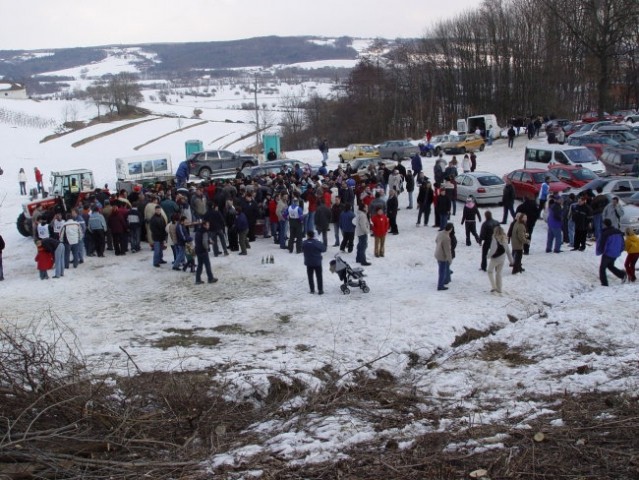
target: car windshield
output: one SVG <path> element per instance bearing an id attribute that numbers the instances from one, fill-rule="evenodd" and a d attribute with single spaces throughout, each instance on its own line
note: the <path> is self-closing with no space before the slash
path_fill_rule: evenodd
<path id="1" fill-rule="evenodd" d="M 362 145 L 364 146 L 360 146 L 360 150 L 364 151 L 365 152 L 372 152 L 376 149 L 371 145 Z"/>
<path id="2" fill-rule="evenodd" d="M 588 163 L 595 163 L 597 160 L 592 152 L 586 148 L 581 149 L 567 150 L 562 151 L 572 162 L 577 164 Z"/>
<path id="3" fill-rule="evenodd" d="M 549 177 L 549 181 L 550 183 L 559 182 L 560 180 L 553 174 L 549 172 L 538 172 L 531 174 L 533 175 L 534 183 L 535 183 L 539 184 L 544 182 L 546 177 Z"/>
<path id="4" fill-rule="evenodd" d="M 578 180 L 582 181 L 589 180 L 587 181 L 593 180 L 598 178 L 595 173 L 590 170 L 586 168 L 584 168 L 574 169 L 573 174 L 574 178 Z"/>
<path id="5" fill-rule="evenodd" d="M 633 133 L 626 131 L 620 132 L 620 134 L 626 141 L 633 141 L 638 139 L 639 137 L 638 137 Z"/>
<path id="6" fill-rule="evenodd" d="M 484 176 L 478 177 L 478 182 L 483 186 L 489 186 L 502 185 L 504 182 L 501 178 L 495 175 L 488 175 Z"/>

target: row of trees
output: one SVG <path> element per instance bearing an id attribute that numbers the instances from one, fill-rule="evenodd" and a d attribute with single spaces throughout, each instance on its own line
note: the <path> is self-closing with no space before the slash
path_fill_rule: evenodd
<path id="1" fill-rule="evenodd" d="M 124 116 L 133 112 L 136 105 L 142 101 L 143 99 L 136 75 L 124 72 L 106 77 L 106 79 L 95 82 L 86 88 L 86 95 L 96 106 L 99 118 L 101 114 L 101 109 L 106 109 L 110 114 L 117 113 L 118 116 Z"/>
<path id="2" fill-rule="evenodd" d="M 327 137 L 335 144 L 363 141 L 375 142 L 394 137 L 422 137 L 425 127 L 437 132 L 454 128 L 456 119 L 479 113 L 496 113 L 502 125 L 513 116 L 552 115 L 573 118 L 588 110 L 602 111 L 639 106 L 639 2 L 635 0 L 484 0 L 479 8 L 434 25 L 422 40 L 404 43 L 380 61 L 360 63 L 351 73 L 343 89 L 328 99 L 314 98 L 302 105 L 291 102 L 284 104 L 284 139 L 287 149 L 308 148 L 317 138 Z M 299 117 L 300 112 L 304 113 L 303 127 L 290 119 Z"/>

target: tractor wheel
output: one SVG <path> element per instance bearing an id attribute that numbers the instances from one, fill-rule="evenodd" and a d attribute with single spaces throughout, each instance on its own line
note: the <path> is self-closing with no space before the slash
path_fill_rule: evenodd
<path id="1" fill-rule="evenodd" d="M 24 237 L 28 237 L 32 236 L 32 228 L 31 221 L 26 218 L 24 213 L 21 213 L 18 217 L 16 224 L 18 230 Z"/>
<path id="2" fill-rule="evenodd" d="M 426 157 L 431 158 L 433 156 L 433 152 L 432 150 L 428 150 L 425 155 Z"/>

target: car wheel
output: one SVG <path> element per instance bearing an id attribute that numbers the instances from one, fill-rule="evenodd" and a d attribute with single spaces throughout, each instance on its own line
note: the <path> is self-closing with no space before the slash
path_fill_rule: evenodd
<path id="1" fill-rule="evenodd" d="M 399 157 L 397 153 L 396 152 L 392 154 L 392 158 L 394 161 L 398 161 L 399 159 Z"/>
<path id="2" fill-rule="evenodd" d="M 246 162 L 242 164 L 241 169 L 243 169 L 249 167 L 255 166 L 256 165 L 252 162 Z"/>
<path id="3" fill-rule="evenodd" d="M 481 144 L 479 148 L 479 151 L 482 152 L 484 151 L 485 145 L 486 144 Z"/>
<path id="4" fill-rule="evenodd" d="M 212 172 L 210 168 L 205 167 L 199 170 L 198 176 L 203 179 L 207 179 L 210 177 Z"/>
<path id="5" fill-rule="evenodd" d="M 342 156 L 340 155 L 339 154 L 339 159 L 340 163 L 344 163 L 344 160 Z"/>

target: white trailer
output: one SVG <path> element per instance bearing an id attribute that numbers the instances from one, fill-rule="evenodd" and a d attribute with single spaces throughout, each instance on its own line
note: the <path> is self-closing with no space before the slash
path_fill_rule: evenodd
<path id="1" fill-rule="evenodd" d="M 137 183 L 160 182 L 168 182 L 174 178 L 170 155 L 166 153 L 160 153 L 156 154 L 150 154 L 116 158 L 115 162 L 118 190 L 123 189 L 131 191 L 133 185 Z"/>

